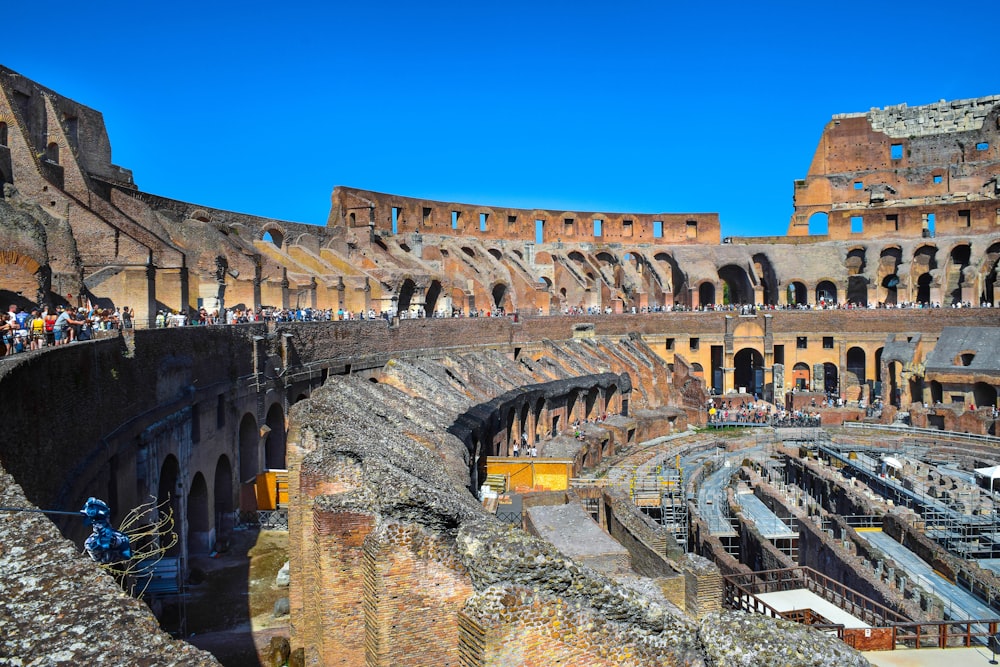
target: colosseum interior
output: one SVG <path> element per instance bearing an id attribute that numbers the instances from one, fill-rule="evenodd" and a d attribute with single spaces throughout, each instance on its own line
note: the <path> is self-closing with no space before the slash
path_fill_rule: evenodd
<path id="1" fill-rule="evenodd" d="M 822 131 L 808 174 L 794 183 L 794 211 L 785 237 L 728 237 L 716 213 L 625 213 L 516 209 L 426 200 L 337 186 L 325 228 L 221 210 L 142 192 L 128 169 L 114 165 L 102 114 L 0 66 L 0 298 L 19 307 L 133 308 L 133 328 L 95 332 L 94 339 L 0 358 L 0 416 L 0 664 L 219 665 L 216 657 L 183 641 L 175 623 L 187 597 L 209 585 L 190 564 L 223 550 L 238 531 L 275 529 L 288 535 L 287 638 L 261 665 L 866 665 L 878 652 L 985 645 L 1000 616 L 997 395 L 1000 378 L 1000 96 L 835 115 Z M 80 550 L 89 530 L 79 518 L 37 510 L 76 511 L 91 496 L 109 501 L 115 526 L 150 497 L 171 511 L 178 539 L 149 577 L 140 601 Z M 203 310 L 227 326 L 158 327 L 165 312 L 197 318 Z"/>

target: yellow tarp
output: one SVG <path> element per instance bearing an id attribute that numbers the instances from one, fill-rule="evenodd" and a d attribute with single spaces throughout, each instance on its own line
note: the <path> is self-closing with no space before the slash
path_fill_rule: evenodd
<path id="1" fill-rule="evenodd" d="M 522 457 L 487 457 L 487 475 L 499 474 L 504 476 L 507 480 L 507 489 L 512 491 L 523 490 L 566 490 L 569 486 L 569 481 L 572 471 L 573 462 L 569 460 Z"/>

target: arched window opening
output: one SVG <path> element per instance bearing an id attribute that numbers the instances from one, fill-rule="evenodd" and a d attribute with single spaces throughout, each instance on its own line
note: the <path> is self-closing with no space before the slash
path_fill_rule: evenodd
<path id="1" fill-rule="evenodd" d="M 7 146 L 8 142 L 8 128 L 6 123 L 0 121 L 0 146 Z"/>
<path id="2" fill-rule="evenodd" d="M 715 286 L 709 282 L 704 282 L 699 287 L 699 302 L 700 306 L 715 305 Z"/>
<path id="3" fill-rule="evenodd" d="M 48 143 L 45 153 L 45 159 L 50 162 L 57 164 L 59 164 L 60 154 L 60 149 L 58 144 L 54 142 Z"/>
<path id="4" fill-rule="evenodd" d="M 788 289 L 788 300 L 789 304 L 794 305 L 804 306 L 808 304 L 808 297 L 806 285 L 798 280 L 789 284 Z"/>
<path id="5" fill-rule="evenodd" d="M 830 281 L 820 281 L 816 287 L 816 302 L 837 303 L 837 289 L 834 283 Z"/>
<path id="6" fill-rule="evenodd" d="M 808 224 L 808 231 L 809 235 L 828 235 L 828 214 L 825 212 L 816 212 L 810 216 Z"/>
<path id="7" fill-rule="evenodd" d="M 752 394 L 756 397 L 761 397 L 764 393 L 764 358 L 760 352 L 752 348 L 744 348 L 734 355 L 734 380 L 737 391 Z"/>

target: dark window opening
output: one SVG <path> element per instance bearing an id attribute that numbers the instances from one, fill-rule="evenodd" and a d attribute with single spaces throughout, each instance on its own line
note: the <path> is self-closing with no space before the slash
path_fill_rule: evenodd
<path id="1" fill-rule="evenodd" d="M 425 206 L 422 210 L 422 223 L 425 225 L 429 225 L 432 211 L 432 209 Z"/>
<path id="2" fill-rule="evenodd" d="M 958 210 L 959 226 L 971 227 L 971 210 Z"/>
<path id="3" fill-rule="evenodd" d="M 689 347 L 691 351 L 696 351 L 699 349 L 700 339 L 696 337 L 691 337 L 689 343 Z"/>
<path id="4" fill-rule="evenodd" d="M 796 340 L 797 349 L 807 349 L 808 345 L 808 338 L 804 336 L 799 336 Z"/>
<path id="5" fill-rule="evenodd" d="M 675 346 L 675 339 L 673 338 L 667 338 L 666 341 L 666 350 L 670 351 L 674 350 Z"/>
<path id="6" fill-rule="evenodd" d="M 0 146 L 7 146 L 8 139 L 7 134 L 7 126 L 5 122 L 0 122 Z"/>
<path id="7" fill-rule="evenodd" d="M 225 409 L 225 399 L 223 394 L 219 394 L 217 398 L 217 428 L 223 428 L 226 420 L 225 418 L 226 414 Z"/>
<path id="8" fill-rule="evenodd" d="M 515 215 L 508 215 L 507 219 L 508 223 L 508 224 L 512 225 L 517 223 L 517 216 Z"/>
<path id="9" fill-rule="evenodd" d="M 834 340 L 832 336 L 823 336 L 823 349 L 834 349 Z"/>
<path id="10" fill-rule="evenodd" d="M 898 231 L 899 229 L 898 214 L 892 214 L 890 215 L 886 215 L 886 220 L 887 226 L 890 226 L 894 231 Z"/>
<path id="11" fill-rule="evenodd" d="M 784 344 L 779 344 L 774 346 L 773 355 L 775 364 L 785 364 L 784 355 Z"/>

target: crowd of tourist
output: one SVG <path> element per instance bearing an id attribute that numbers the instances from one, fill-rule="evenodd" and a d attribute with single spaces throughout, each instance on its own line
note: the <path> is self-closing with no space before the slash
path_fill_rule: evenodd
<path id="1" fill-rule="evenodd" d="M 781 407 L 777 407 L 765 401 L 757 401 L 740 403 L 730 400 L 720 400 L 717 405 L 716 399 L 709 399 L 707 406 L 709 418 L 708 423 L 713 426 L 746 425 L 755 426 L 792 427 L 820 426 L 820 416 L 816 411 L 797 410 L 787 410 Z"/>
<path id="2" fill-rule="evenodd" d="M 55 307 L 43 306 L 29 311 L 20 309 L 17 305 L 11 304 L 6 313 L 0 313 L 0 332 L 3 344 L 2 357 L 50 346 L 58 346 L 91 339 L 96 331 L 107 331 L 134 327 L 134 312 L 127 307 L 121 309 L 72 307 L 59 306 Z"/>

